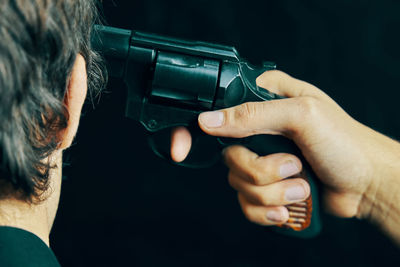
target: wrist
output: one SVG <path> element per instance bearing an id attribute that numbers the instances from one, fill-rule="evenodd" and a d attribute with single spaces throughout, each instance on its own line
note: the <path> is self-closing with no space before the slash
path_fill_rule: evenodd
<path id="1" fill-rule="evenodd" d="M 397 176 L 397 181 L 391 178 L 385 179 L 380 179 L 380 182 L 374 181 L 369 190 L 363 197 L 359 207 L 358 218 L 365 219 L 378 227 L 390 237 L 399 242 L 400 242 L 400 195 L 400 182 Z"/>
<path id="2" fill-rule="evenodd" d="M 367 220 L 373 222 L 379 223 L 381 217 L 384 217 L 384 209 L 386 212 L 388 206 L 383 195 L 388 195 L 388 192 L 384 193 L 382 192 L 387 190 L 391 188 L 383 189 L 382 186 L 384 186 L 382 179 L 378 176 L 379 177 L 372 177 L 369 185 L 366 190 L 363 194 L 360 201 L 358 210 L 356 218 Z"/>
<path id="3" fill-rule="evenodd" d="M 365 219 L 378 226 L 396 240 L 400 242 L 400 155 L 400 144 L 397 142 L 385 136 L 380 136 L 374 146 L 381 151 L 372 152 L 373 157 L 371 161 L 374 170 L 369 180 L 369 185 L 365 191 L 361 199 L 357 215 L 358 218 Z"/>

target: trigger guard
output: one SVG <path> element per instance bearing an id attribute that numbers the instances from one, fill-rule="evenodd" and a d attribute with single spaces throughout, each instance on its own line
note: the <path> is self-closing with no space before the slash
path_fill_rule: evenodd
<path id="1" fill-rule="evenodd" d="M 149 135 L 147 139 L 149 147 L 150 147 L 154 154 L 160 158 L 165 160 L 174 162 L 173 161 L 171 157 L 168 157 L 162 153 L 156 148 L 158 146 L 155 143 L 153 136 L 154 135 Z"/>
<path id="2" fill-rule="evenodd" d="M 195 151 L 199 146 L 195 144 L 201 139 L 194 138 L 191 149 L 187 157 L 184 161 L 180 162 L 176 162 L 172 160 L 171 155 L 167 152 L 170 152 L 170 143 L 168 144 L 168 148 L 163 150 L 160 146 L 156 144 L 155 137 L 157 132 L 150 134 L 147 139 L 149 146 L 155 155 L 160 158 L 166 161 L 175 166 L 179 166 L 196 169 L 209 168 L 215 165 L 220 161 L 221 157 L 221 153 L 211 153 L 208 157 L 201 160 L 196 160 L 196 154 L 200 151 Z M 223 150 L 219 145 L 214 143 L 214 148 L 216 144 L 219 150 Z M 200 146 L 203 147 L 205 146 Z"/>

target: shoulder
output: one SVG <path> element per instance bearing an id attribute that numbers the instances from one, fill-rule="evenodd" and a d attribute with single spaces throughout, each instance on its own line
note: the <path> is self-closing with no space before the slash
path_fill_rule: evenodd
<path id="1" fill-rule="evenodd" d="M 43 267 L 52 266 L 60 266 L 54 254 L 48 246 L 38 237 L 32 233 L 29 232 L 22 229 L 5 226 L 0 226 L 0 266 L 39 266 Z"/>

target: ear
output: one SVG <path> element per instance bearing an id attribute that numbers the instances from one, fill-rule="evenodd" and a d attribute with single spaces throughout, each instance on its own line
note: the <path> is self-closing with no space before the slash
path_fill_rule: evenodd
<path id="1" fill-rule="evenodd" d="M 59 137 L 61 141 L 61 146 L 60 144 L 59 149 L 64 149 L 68 148 L 71 144 L 74 138 L 78 128 L 82 107 L 84 103 L 86 97 L 87 91 L 87 81 L 86 64 L 85 60 L 81 54 L 78 54 L 75 61 L 68 84 L 66 93 L 64 97 L 64 102 L 67 108 L 69 116 L 67 127 L 61 132 Z"/>

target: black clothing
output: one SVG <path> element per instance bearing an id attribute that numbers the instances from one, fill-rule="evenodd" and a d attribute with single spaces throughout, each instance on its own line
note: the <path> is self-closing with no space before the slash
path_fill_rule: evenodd
<path id="1" fill-rule="evenodd" d="M 40 267 L 51 267 L 60 266 L 55 256 L 49 247 L 38 237 L 32 233 L 29 232 L 22 229 L 5 226 L 0 226 L 0 266 L 15 267 Z"/>

